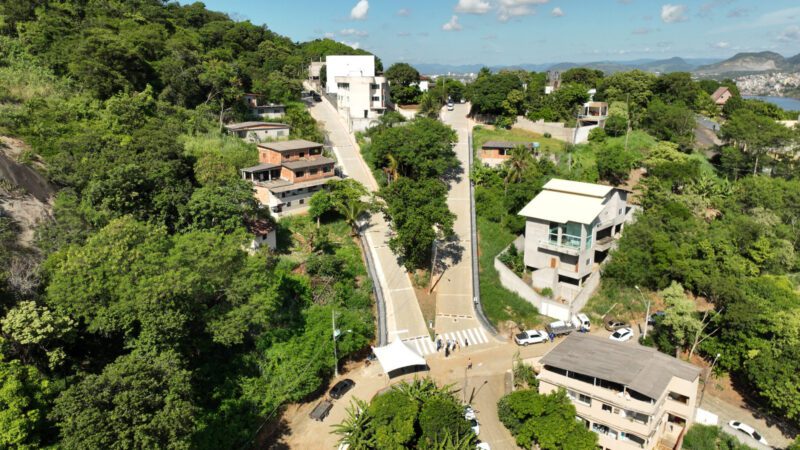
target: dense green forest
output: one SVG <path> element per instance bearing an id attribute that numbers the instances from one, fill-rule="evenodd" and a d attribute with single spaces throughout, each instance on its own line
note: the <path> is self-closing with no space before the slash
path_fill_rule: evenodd
<path id="1" fill-rule="evenodd" d="M 30 147 L 21 160 L 38 164 L 58 191 L 50 220 L 38 228 L 33 248 L 17 245 L 18 226 L 5 214 L 0 214 L 0 443 L 1 448 L 34 448 L 55 445 L 65 448 L 240 448 L 251 442 L 263 421 L 275 418 L 283 404 L 314 394 L 334 371 L 331 316 L 348 332 L 337 340 L 340 358 L 365 348 L 374 336 L 371 291 L 357 243 L 350 238 L 348 216 L 333 208 L 317 223 L 306 217 L 278 224 L 279 253 L 248 252 L 250 220 L 271 218 L 254 203 L 250 187 L 239 179 L 238 168 L 257 162 L 256 147 L 220 134 L 220 121 L 246 119 L 241 93 L 256 92 L 269 101 L 289 102 L 286 119 L 295 137 L 322 140 L 319 128 L 297 100 L 308 61 L 333 53 L 360 52 L 328 39 L 299 44 L 261 27 L 207 10 L 201 3 L 182 5 L 154 0 L 93 2 L 40 0 L 0 3 L 0 134 L 22 138 Z"/>
<path id="2" fill-rule="evenodd" d="M 476 165 L 473 175 L 481 234 L 515 236 L 523 231 L 524 223 L 517 213 L 550 177 L 624 185 L 632 174 L 639 174 L 633 201 L 642 207 L 635 223 L 627 226 L 617 249 L 603 272 L 602 289 L 588 306 L 600 315 L 617 303 L 616 315 L 642 318 L 645 308 L 633 286 L 648 288 L 664 301 L 666 313 L 656 326 L 654 338 L 644 342 L 670 354 L 699 355 L 711 362 L 719 354 L 717 369 L 729 372 L 742 395 L 765 412 L 796 426 L 800 424 L 800 277 L 800 208 L 800 180 L 797 176 L 800 151 L 800 130 L 787 128 L 776 121 L 794 114 L 761 101 L 741 99 L 731 83 L 735 95 L 721 110 L 708 103 L 709 95 L 721 84 L 711 80 L 693 81 L 689 74 L 675 73 L 658 76 L 638 71 L 608 75 L 585 69 L 571 69 L 562 74 L 562 89 L 544 99 L 542 74 L 483 71 L 467 91 L 474 113 L 494 117 L 499 129 L 519 113 L 538 118 L 569 121 L 590 88 L 597 89 L 596 99 L 610 101 L 610 117 L 604 130 L 590 134 L 590 143 L 553 150 L 555 164 L 548 158 L 534 159 L 529 152 L 514 151 L 508 164 L 495 170 Z M 720 122 L 721 146 L 700 149 L 695 141 L 694 114 L 704 114 Z M 525 96 L 518 97 L 523 82 L 529 85 Z"/>

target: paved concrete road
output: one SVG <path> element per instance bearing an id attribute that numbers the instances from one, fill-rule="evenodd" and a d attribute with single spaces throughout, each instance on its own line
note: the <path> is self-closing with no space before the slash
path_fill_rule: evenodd
<path id="1" fill-rule="evenodd" d="M 386 302 L 388 341 L 414 339 L 424 336 L 429 337 L 427 328 L 408 275 L 388 246 L 390 227 L 381 213 L 371 216 L 365 227 L 365 236 L 376 265 L 376 269 Z M 352 134 L 348 132 L 343 121 L 330 103 L 326 99 L 313 105 L 308 109 L 311 114 L 326 130 L 335 154 L 346 175 L 360 182 L 372 191 L 377 190 L 377 185 L 368 167 L 361 156 L 359 148 Z"/>
<path id="2" fill-rule="evenodd" d="M 767 450 L 773 448 L 783 448 L 789 445 L 791 439 L 783 435 L 779 428 L 773 425 L 769 425 L 767 421 L 762 417 L 758 417 L 751 411 L 729 403 L 719 398 L 715 397 L 713 392 L 714 384 L 712 379 L 704 396 L 702 404 L 699 407 L 715 414 L 720 418 L 718 424 L 723 431 L 734 436 L 741 442 L 753 448 L 761 450 Z M 732 420 L 736 420 L 748 424 L 765 437 L 770 446 L 766 446 L 757 442 L 753 439 L 745 434 L 734 429 L 727 424 Z"/>
<path id="3" fill-rule="evenodd" d="M 463 171 L 455 181 L 451 182 L 447 200 L 449 208 L 456 216 L 454 227 L 456 236 L 452 241 L 440 244 L 439 249 L 444 267 L 442 276 L 436 287 L 437 298 L 435 327 L 438 334 L 481 328 L 481 324 L 475 316 L 473 301 L 474 299 L 472 273 L 470 204 L 469 195 L 469 157 L 468 138 L 473 126 L 470 120 L 466 117 L 469 112 L 469 104 L 456 104 L 453 111 L 442 110 L 442 120 L 457 132 L 458 141 L 454 149 L 461 164 Z"/>

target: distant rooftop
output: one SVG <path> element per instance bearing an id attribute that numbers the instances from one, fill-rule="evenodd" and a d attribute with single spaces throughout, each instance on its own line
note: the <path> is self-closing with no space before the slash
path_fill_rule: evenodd
<path id="1" fill-rule="evenodd" d="M 614 188 L 609 186 L 561 179 L 553 178 L 544 185 L 543 189 L 548 190 L 579 195 L 603 198 Z"/>
<path id="2" fill-rule="evenodd" d="M 333 159 L 325 157 L 320 157 L 315 159 L 303 159 L 292 161 L 283 162 L 283 166 L 284 166 L 292 170 L 298 170 L 313 167 L 317 167 L 323 165 L 336 163 Z"/>
<path id="3" fill-rule="evenodd" d="M 700 368 L 660 352 L 652 348 L 615 342 L 601 337 L 580 333 L 569 336 L 541 359 L 542 364 L 622 384 L 642 394 L 655 399 L 660 397 L 674 376 L 691 382 L 697 378 L 701 372 Z"/>
<path id="4" fill-rule="evenodd" d="M 256 121 L 246 121 L 248 122 L 233 123 L 225 125 L 225 128 L 232 131 L 236 131 L 253 129 L 276 128 L 283 128 L 290 129 L 289 125 L 281 123 L 266 122 Z"/>
<path id="5" fill-rule="evenodd" d="M 280 152 L 313 148 L 322 147 L 322 144 L 300 139 L 292 140 L 275 142 L 263 143 L 258 144 L 259 147 L 263 147 L 272 150 Z"/>
<path id="6" fill-rule="evenodd" d="M 512 149 L 520 145 L 522 145 L 528 148 L 532 148 L 532 144 L 529 142 L 519 142 L 497 141 L 488 141 L 483 144 L 482 148 L 488 148 L 495 149 L 493 148 L 502 149 Z"/>

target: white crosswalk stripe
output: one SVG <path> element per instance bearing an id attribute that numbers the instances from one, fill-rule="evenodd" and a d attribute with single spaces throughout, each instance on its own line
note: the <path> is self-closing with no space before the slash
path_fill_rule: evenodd
<path id="1" fill-rule="evenodd" d="M 489 340 L 483 329 L 479 327 L 469 329 L 453 331 L 439 335 L 444 345 L 450 340 L 457 342 L 464 348 L 467 341 L 469 346 L 487 344 Z M 436 342 L 424 337 L 410 339 L 403 341 L 408 344 L 410 348 L 422 356 L 436 353 Z"/>

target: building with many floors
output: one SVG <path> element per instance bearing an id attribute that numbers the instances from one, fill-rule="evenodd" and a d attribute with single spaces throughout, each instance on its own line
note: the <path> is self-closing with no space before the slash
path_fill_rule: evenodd
<path id="1" fill-rule="evenodd" d="M 631 220 L 632 212 L 627 203 L 628 191 L 610 186 L 557 179 L 552 179 L 544 185 L 542 191 L 518 213 L 526 219 L 524 246 L 524 263 L 532 272 L 533 287 L 541 289 L 551 288 L 558 298 L 561 289 L 574 290 L 582 286 L 607 256 L 621 234 L 625 223 Z"/>
<path id="2" fill-rule="evenodd" d="M 375 59 L 374 55 L 328 55 L 325 62 L 326 72 L 325 88 L 327 94 L 337 94 L 338 88 L 337 77 L 373 77 L 376 75 L 375 68 Z"/>
<path id="3" fill-rule="evenodd" d="M 289 213 L 307 210 L 309 198 L 332 179 L 340 179 L 335 173 L 335 161 L 323 155 L 323 145 L 305 140 L 291 140 L 287 141 L 258 144 L 260 164 L 240 170 L 242 178 L 253 183 L 256 197 L 261 204 L 269 208 L 273 215 L 280 217 Z"/>
<path id="4" fill-rule="evenodd" d="M 543 395 L 563 388 L 576 407 L 576 419 L 584 423 L 587 428 L 598 434 L 598 448 L 609 450 L 622 450 L 653 449 L 660 445 L 667 448 L 678 448 L 684 434 L 694 420 L 701 369 L 658 351 L 653 348 L 616 342 L 597 336 L 581 333 L 574 333 L 566 338 L 540 360 L 539 391 Z"/>
<path id="5" fill-rule="evenodd" d="M 337 110 L 348 125 L 349 131 L 363 131 L 369 128 L 370 124 L 384 114 L 387 107 L 389 92 L 388 84 L 386 78 L 381 76 L 340 76 L 335 78 L 337 85 Z"/>

